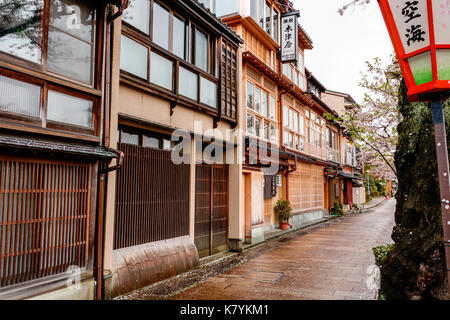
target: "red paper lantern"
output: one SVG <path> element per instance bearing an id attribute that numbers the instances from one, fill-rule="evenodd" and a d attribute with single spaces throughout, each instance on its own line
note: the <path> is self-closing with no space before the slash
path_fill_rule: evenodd
<path id="1" fill-rule="evenodd" d="M 378 0 L 379 5 L 382 13 L 400 65 L 408 90 L 408 97 L 411 102 L 429 101 L 442 94 L 450 92 L 450 0 Z"/>

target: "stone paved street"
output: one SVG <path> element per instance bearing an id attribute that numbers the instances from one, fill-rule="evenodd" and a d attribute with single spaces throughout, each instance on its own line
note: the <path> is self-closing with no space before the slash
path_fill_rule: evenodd
<path id="1" fill-rule="evenodd" d="M 375 299 L 376 291 L 367 289 L 367 268 L 374 263 L 372 247 L 393 242 L 390 237 L 394 223 L 395 200 L 388 200 L 371 212 L 350 216 L 342 221 L 317 230 L 288 242 L 277 248 L 250 260 L 218 276 L 212 278 L 171 298 L 174 299 L 199 300 L 234 300 L 247 299 L 278 300 L 328 299 L 338 300 L 357 299 Z"/>

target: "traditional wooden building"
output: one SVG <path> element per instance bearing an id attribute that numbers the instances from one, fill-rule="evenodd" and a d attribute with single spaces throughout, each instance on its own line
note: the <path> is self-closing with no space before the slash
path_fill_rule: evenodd
<path id="1" fill-rule="evenodd" d="M 89 299 L 98 298 L 95 284 L 102 280 L 97 271 L 102 262 L 99 247 L 102 231 L 104 180 L 111 159 L 119 157 L 119 152 L 108 146 L 108 82 L 107 67 L 108 36 L 111 21 L 120 15 L 120 11 L 114 16 L 109 12 L 116 8 L 107 3 L 122 5 L 120 1 L 61 1 L 38 0 L 34 1 L 3 1 L 0 41 L 0 248 L 0 299 Z M 68 286 L 68 278 L 77 282 L 75 287 Z"/>
<path id="2" fill-rule="evenodd" d="M 226 161 L 227 157 L 239 158 L 236 140 L 230 133 L 237 128 L 239 109 L 238 105 L 239 67 L 239 46 L 242 40 L 198 1 L 188 0 L 165 1 L 149 0 L 134 0 L 123 14 L 122 21 L 115 24 L 112 59 L 111 145 L 125 153 L 124 165 L 119 171 L 110 173 L 110 182 L 107 197 L 104 271 L 106 297 L 117 296 L 171 276 L 197 266 L 200 258 L 228 250 L 229 238 L 233 238 L 228 221 L 239 214 L 240 188 L 230 188 L 240 175 L 240 166 L 234 161 Z M 185 149 L 175 152 L 177 143 L 173 138 L 180 134 Z M 210 147 L 218 147 L 216 154 L 207 152 Z M 174 160 L 181 155 L 181 164 Z"/>

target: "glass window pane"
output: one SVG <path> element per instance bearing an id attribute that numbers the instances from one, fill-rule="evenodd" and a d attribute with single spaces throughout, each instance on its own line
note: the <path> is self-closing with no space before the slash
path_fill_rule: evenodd
<path id="1" fill-rule="evenodd" d="M 0 76 L 0 98 L 0 111 L 9 112 L 38 118 L 40 114 L 40 99 L 41 87 L 33 85 L 20 81 L 6 77 Z"/>
<path id="2" fill-rule="evenodd" d="M 287 127 L 289 125 L 288 110 L 289 110 L 287 106 L 284 105 L 283 108 L 283 126 Z"/>
<path id="3" fill-rule="evenodd" d="M 273 38 L 277 43 L 278 41 L 278 32 L 279 34 L 278 25 L 278 12 L 275 10 L 273 10 Z"/>
<path id="4" fill-rule="evenodd" d="M 205 71 L 208 71 L 208 38 L 206 34 L 197 29 L 195 29 L 195 65 L 201 69 Z"/>
<path id="5" fill-rule="evenodd" d="M 261 112 L 261 90 L 257 88 L 255 88 L 255 111 L 259 113 Z"/>
<path id="6" fill-rule="evenodd" d="M 298 113 L 296 112 L 294 112 L 294 125 L 293 127 L 294 131 L 298 132 Z"/>
<path id="7" fill-rule="evenodd" d="M 200 82 L 201 80 L 200 89 L 200 102 L 201 102 L 215 108 L 217 107 L 217 85 L 214 83 L 202 77 L 201 76 Z"/>
<path id="8" fill-rule="evenodd" d="M 271 34 L 271 9 L 270 5 L 266 2 L 265 9 L 265 30 L 270 36 Z"/>
<path id="9" fill-rule="evenodd" d="M 259 0 L 259 6 L 258 10 L 259 23 L 262 28 L 264 28 L 264 11 L 265 1 L 263 0 Z"/>
<path id="10" fill-rule="evenodd" d="M 252 83 L 248 82 L 247 83 L 247 107 L 251 109 L 253 109 L 254 98 L 253 93 L 254 87 Z"/>
<path id="11" fill-rule="evenodd" d="M 262 100 L 262 115 L 266 117 L 268 117 L 268 94 L 264 92 L 263 91 Z"/>
<path id="12" fill-rule="evenodd" d="M 153 42 L 167 50 L 169 49 L 169 20 L 170 12 L 158 3 L 155 1 L 153 11 Z"/>
<path id="13" fill-rule="evenodd" d="M 173 62 L 164 58 L 161 56 L 151 51 L 151 59 L 150 66 L 151 64 L 150 73 L 150 81 L 153 83 L 170 90 L 173 90 Z"/>
<path id="14" fill-rule="evenodd" d="M 150 137 L 149 137 L 145 135 L 143 137 L 143 147 L 146 147 L 155 149 L 159 149 L 160 147 L 160 141 L 158 138 Z"/>
<path id="15" fill-rule="evenodd" d="M 292 129 L 294 128 L 293 123 L 294 122 L 293 115 L 293 110 L 291 109 L 289 109 L 289 128 Z"/>
<path id="16" fill-rule="evenodd" d="M 264 139 L 267 139 L 268 141 L 269 137 L 269 124 L 266 122 L 264 122 L 264 128 L 263 132 L 264 136 Z"/>
<path id="17" fill-rule="evenodd" d="M 180 66 L 179 71 L 179 92 L 180 94 L 189 98 L 196 101 L 198 100 L 198 75 L 193 73 L 190 71 Z"/>
<path id="18" fill-rule="evenodd" d="M 173 23 L 173 53 L 179 57 L 183 59 L 186 59 L 186 25 L 185 21 L 181 19 L 176 16 L 174 16 Z"/>
<path id="19" fill-rule="evenodd" d="M 293 136 L 290 132 L 289 135 L 289 147 L 291 148 L 295 147 L 293 145 Z"/>
<path id="20" fill-rule="evenodd" d="M 16 6 L 17 2 L 8 0 L 0 0 L 1 11 L 0 18 L 0 29 L 4 30 L 9 29 L 13 31 L 0 37 L 0 51 L 2 51 L 18 57 L 24 59 L 37 63 L 41 63 L 41 53 L 42 53 L 40 44 L 41 32 L 40 16 L 35 13 L 38 12 L 43 8 L 43 0 L 23 2 L 22 7 L 18 8 Z M 25 22 L 30 21 L 28 25 Z"/>
<path id="21" fill-rule="evenodd" d="M 174 145 L 171 140 L 163 139 L 163 150 L 167 150 L 168 151 L 173 150 L 171 149 L 175 146 Z"/>
<path id="22" fill-rule="evenodd" d="M 139 135 L 126 132 L 122 131 L 121 133 L 121 137 L 120 142 L 124 144 L 139 145 Z"/>
<path id="23" fill-rule="evenodd" d="M 257 0 L 250 0 L 250 15 L 256 22 L 257 20 Z"/>
<path id="24" fill-rule="evenodd" d="M 54 0 L 50 2 L 50 25 L 89 42 L 93 41 L 94 22 L 95 10 L 93 4 L 89 5 L 89 2 L 80 0 Z"/>
<path id="25" fill-rule="evenodd" d="M 261 133 L 260 131 L 261 127 L 260 129 L 261 125 L 261 122 L 259 118 L 255 118 L 255 135 L 259 137 L 260 137 Z"/>
<path id="26" fill-rule="evenodd" d="M 47 119 L 50 120 L 75 125 L 86 127 L 93 128 L 93 101 L 86 100 L 49 90 L 48 94 L 48 98 Z"/>
<path id="27" fill-rule="evenodd" d="M 270 127 L 270 140 L 272 141 L 276 141 L 276 129 L 275 125 L 271 124 Z"/>
<path id="28" fill-rule="evenodd" d="M 276 120 L 276 99 L 272 96 L 270 96 L 270 117 L 272 120 Z"/>
<path id="29" fill-rule="evenodd" d="M 247 133 L 253 134 L 255 133 L 254 128 L 254 117 L 251 115 L 247 115 Z"/>
<path id="30" fill-rule="evenodd" d="M 135 75 L 141 78 L 148 80 L 148 49 L 144 46 L 133 40 L 123 35 L 121 37 L 120 65 L 121 69 L 125 71 Z"/>
<path id="31" fill-rule="evenodd" d="M 304 120 L 303 116 L 300 116 L 300 122 L 299 124 L 300 134 L 304 135 Z"/>
<path id="32" fill-rule="evenodd" d="M 129 6 L 125 11 L 122 16 L 122 20 L 126 22 L 147 34 L 149 34 L 150 30 L 150 0 L 132 0 Z"/>
<path id="33" fill-rule="evenodd" d="M 289 143 L 288 138 L 288 132 L 284 131 L 283 132 L 283 145 L 288 146 Z"/>
<path id="34" fill-rule="evenodd" d="M 92 59 L 93 49 L 93 45 L 78 39 L 66 33 L 52 27 L 49 28 L 48 45 L 48 70 L 60 74 L 67 76 L 74 79 L 88 83 L 92 83 L 92 69 L 93 63 Z"/>
<path id="35" fill-rule="evenodd" d="M 437 59 L 438 77 L 439 80 L 450 80 L 450 50 L 448 49 L 440 49 L 436 50 Z M 450 10 L 450 5 L 449 8 Z"/>

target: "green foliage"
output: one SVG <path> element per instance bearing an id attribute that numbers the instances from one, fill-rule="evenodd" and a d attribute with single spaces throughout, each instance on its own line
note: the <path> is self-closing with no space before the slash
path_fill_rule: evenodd
<path id="1" fill-rule="evenodd" d="M 283 200 L 279 199 L 274 209 L 274 213 L 278 218 L 279 222 L 288 222 L 290 217 L 292 216 L 292 209 L 288 200 Z"/>
<path id="2" fill-rule="evenodd" d="M 354 211 L 357 213 L 361 212 L 360 211 L 360 209 L 357 204 L 353 204 L 352 206 Z"/>
<path id="3" fill-rule="evenodd" d="M 374 254 L 375 258 L 375 262 L 377 266 L 381 267 L 387 256 L 389 252 L 393 250 L 395 246 L 395 244 L 387 244 L 389 245 L 384 245 L 373 248 L 372 250 Z"/>
<path id="4" fill-rule="evenodd" d="M 334 205 L 332 209 L 331 207 L 331 215 L 342 216 L 343 214 L 343 209 L 342 205 L 338 202 L 334 202 Z"/>

